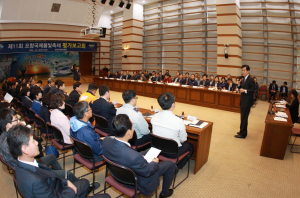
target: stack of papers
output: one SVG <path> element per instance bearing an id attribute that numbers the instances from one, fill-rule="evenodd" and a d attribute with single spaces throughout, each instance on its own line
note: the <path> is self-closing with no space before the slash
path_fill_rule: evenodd
<path id="1" fill-rule="evenodd" d="M 13 98 L 9 93 L 6 93 L 5 97 L 4 95 L 4 100 L 8 102 L 8 103 L 12 103 L 10 102 L 14 99 Z"/>
<path id="2" fill-rule="evenodd" d="M 192 121 L 186 120 L 184 120 L 184 124 L 192 127 L 196 127 L 201 129 L 205 127 L 208 123 L 206 122 L 201 121 L 197 120 Z"/>
<path id="3" fill-rule="evenodd" d="M 288 115 L 284 112 L 278 112 L 274 115 L 276 115 L 276 117 L 288 118 Z"/>
<path id="4" fill-rule="evenodd" d="M 182 85 L 182 87 L 188 87 L 190 85 Z"/>
<path id="5" fill-rule="evenodd" d="M 276 107 L 281 108 L 286 108 L 286 106 L 284 105 L 276 105 Z"/>
<path id="6" fill-rule="evenodd" d="M 274 120 L 277 121 L 283 121 L 287 122 L 287 119 L 280 117 L 274 117 Z"/>
<path id="7" fill-rule="evenodd" d="M 153 159 L 157 158 L 157 157 L 161 151 L 162 150 L 156 149 L 158 148 L 151 147 L 150 149 L 144 157 L 149 164 Z"/>
<path id="8" fill-rule="evenodd" d="M 229 90 L 224 89 L 220 90 L 224 92 L 229 92 Z"/>

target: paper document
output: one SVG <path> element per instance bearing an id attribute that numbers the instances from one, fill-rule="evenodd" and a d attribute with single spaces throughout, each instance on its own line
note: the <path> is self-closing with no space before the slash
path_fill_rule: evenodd
<path id="1" fill-rule="evenodd" d="M 158 158 L 157 157 L 161 151 L 162 150 L 156 149 L 158 148 L 151 147 L 150 149 L 144 157 L 149 164 L 154 158 Z"/>
<path id="2" fill-rule="evenodd" d="M 10 103 L 12 103 L 10 102 L 14 99 L 13 98 L 9 93 L 6 93 L 5 97 L 4 95 L 4 100 L 5 100 Z"/>
<path id="3" fill-rule="evenodd" d="M 276 115 L 276 117 L 288 118 L 288 115 L 284 112 L 278 112 L 274 115 Z"/>
<path id="4" fill-rule="evenodd" d="M 284 105 L 276 105 L 276 107 L 281 108 L 286 108 L 286 106 Z"/>
<path id="5" fill-rule="evenodd" d="M 279 117 L 274 117 L 274 120 L 277 121 L 283 121 L 287 122 L 287 119 Z"/>
<path id="6" fill-rule="evenodd" d="M 205 126 L 209 123 L 201 121 L 197 120 L 196 120 L 192 122 L 188 124 L 188 125 L 192 127 L 196 127 L 201 129 L 205 127 Z"/>

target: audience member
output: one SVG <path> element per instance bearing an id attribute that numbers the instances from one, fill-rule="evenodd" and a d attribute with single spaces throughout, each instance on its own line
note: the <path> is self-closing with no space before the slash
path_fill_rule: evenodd
<path id="1" fill-rule="evenodd" d="M 89 121 L 89 120 L 92 116 L 92 109 L 91 109 L 86 101 L 82 101 L 77 103 L 76 103 L 74 107 L 73 106 L 74 115 L 70 120 L 70 135 L 79 140 L 88 144 L 92 149 L 94 156 L 95 162 L 99 162 L 103 160 L 102 154 L 103 150 L 102 146 L 102 142 L 99 135 L 94 131 L 94 128 Z M 93 158 L 88 160 L 93 161 Z"/>
<path id="2" fill-rule="evenodd" d="M 50 109 L 51 97 L 52 97 L 51 93 L 48 93 L 44 95 L 42 99 L 42 105 L 39 112 L 40 117 L 44 120 L 45 123 L 49 122 L 50 123 L 51 123 L 50 118 L 50 111 L 49 107 Z M 52 130 L 50 126 L 49 128 L 47 124 L 48 132 L 48 136 L 50 133 L 50 135 L 52 134 Z M 45 130 L 41 128 L 40 130 L 42 134 L 43 133 L 46 134 L 46 130 Z"/>
<path id="3" fill-rule="evenodd" d="M 35 80 L 31 77 L 29 81 L 30 91 L 31 93 L 32 91 L 32 90 L 35 84 Z"/>
<path id="4" fill-rule="evenodd" d="M 176 141 L 178 145 L 179 149 L 179 156 L 188 151 L 190 157 L 193 152 L 193 145 L 187 141 L 187 137 L 186 128 L 184 123 L 182 119 L 173 114 L 173 111 L 175 107 L 175 96 L 169 92 L 165 92 L 158 97 L 158 102 L 163 111 L 155 114 L 151 120 L 153 134 L 166 138 L 168 138 Z M 178 164 L 178 168 L 182 168 L 188 160 L 188 156 Z M 172 155 L 161 153 L 163 155 L 170 158 L 177 158 L 177 155 Z"/>
<path id="5" fill-rule="evenodd" d="M 124 166 L 129 168 L 136 174 L 137 180 L 137 188 L 144 196 L 148 197 L 158 188 L 160 179 L 158 178 L 163 175 L 163 180 L 162 191 L 159 197 L 162 198 L 170 197 L 173 193 L 173 190 L 169 188 L 172 183 L 173 178 L 176 167 L 174 163 L 170 161 L 160 162 L 159 164 L 159 159 L 155 158 L 149 163 L 145 160 L 144 156 L 146 152 L 139 153 L 131 148 L 128 142 L 133 137 L 134 129 L 134 125 L 129 119 L 128 115 L 120 114 L 115 117 L 112 124 L 116 138 L 106 137 L 103 142 L 103 155 L 107 158 L 113 162 Z"/>
<path id="6" fill-rule="evenodd" d="M 71 105 L 72 107 L 79 101 L 80 95 L 82 92 L 81 83 L 79 82 L 75 82 L 73 85 L 73 90 L 69 95 L 68 100 L 67 98 L 65 102 L 67 102 L 65 103 Z"/>
<path id="7" fill-rule="evenodd" d="M 101 85 L 99 89 L 99 92 L 100 98 L 94 101 L 92 110 L 94 114 L 101 116 L 107 119 L 109 126 L 109 132 L 110 135 L 114 135 L 111 124 L 113 119 L 116 115 L 116 110 L 113 104 L 109 103 L 108 101 L 110 97 L 110 93 L 109 88 L 107 85 Z M 109 133 L 105 129 L 102 129 L 103 131 Z"/>
<path id="8" fill-rule="evenodd" d="M 21 100 L 21 93 L 20 95 L 22 87 L 22 84 L 19 83 L 16 87 L 16 97 L 20 102 Z"/>
<path id="9" fill-rule="evenodd" d="M 20 125 L 16 125 L 9 130 L 7 138 L 8 145 L 12 155 L 18 158 L 15 168 L 15 174 L 18 185 L 18 189 L 24 196 L 28 198 L 39 197 L 67 197 L 71 198 L 80 197 L 85 197 L 88 192 L 89 188 L 89 184 L 88 180 L 84 179 L 77 180 L 72 182 L 66 178 L 61 178 L 57 173 L 53 171 L 48 167 L 41 164 L 37 162 L 34 158 L 38 153 L 37 142 L 33 138 L 33 134 L 32 130 L 24 126 Z M 97 197 L 110 197 L 107 195 L 97 195 Z"/>
<path id="10" fill-rule="evenodd" d="M 209 84 L 209 80 L 207 78 L 207 74 L 203 74 L 202 77 L 202 79 L 199 84 L 200 87 L 207 87 Z"/>
<path id="11" fill-rule="evenodd" d="M 276 95 L 278 90 L 278 85 L 277 85 L 275 80 L 273 80 L 269 87 L 269 96 L 270 94 L 269 99 L 269 103 L 272 97 L 273 97 L 273 101 L 274 100 L 276 99 Z"/>
<path id="12" fill-rule="evenodd" d="M 64 103 L 65 98 L 63 94 L 58 93 L 51 96 L 51 108 L 53 108 L 53 111 L 52 111 L 50 116 L 51 124 L 59 129 L 63 136 L 65 146 L 66 145 L 72 144 L 71 140 L 70 139 L 70 121 L 62 111 L 65 109 L 65 101 Z M 58 143 L 63 144 L 62 142 L 58 142 Z"/>
<path id="13" fill-rule="evenodd" d="M 52 93 L 57 87 L 57 85 L 59 80 L 54 81 L 53 79 L 49 78 L 48 80 L 48 84 L 50 87 L 49 91 L 46 93 Z M 53 80 L 52 81 L 52 82 L 49 81 Z"/>
<path id="14" fill-rule="evenodd" d="M 162 82 L 165 83 L 172 83 L 172 80 L 170 75 L 169 74 L 165 74 L 165 77 Z"/>
<path id="15" fill-rule="evenodd" d="M 137 102 L 138 97 L 136 95 L 136 91 L 134 90 L 125 90 L 122 95 L 123 99 L 125 103 L 123 106 L 118 109 L 116 114 L 124 114 L 128 115 L 130 119 L 133 124 L 137 137 L 136 146 L 144 144 L 150 141 L 150 133 L 147 122 L 144 118 L 142 114 L 142 113 L 135 109 Z"/>
<path id="16" fill-rule="evenodd" d="M 289 109 L 291 116 L 293 124 L 297 122 L 298 120 L 299 111 L 299 107 L 298 92 L 296 90 L 292 90 L 290 95 L 292 100 L 292 103 L 290 104 L 287 103 L 285 104 L 288 109 L 289 107 Z"/>
<path id="17" fill-rule="evenodd" d="M 283 97 L 281 98 L 285 100 L 286 99 L 288 95 L 288 91 L 287 82 L 284 82 L 283 86 L 280 87 L 280 96 Z"/>
<path id="18" fill-rule="evenodd" d="M 30 94 L 30 89 L 27 87 L 26 87 L 22 89 L 21 92 L 22 97 L 22 101 L 21 101 L 23 105 L 30 109 L 32 105 L 32 100 L 29 98 Z"/>
<path id="19" fill-rule="evenodd" d="M 231 78 L 229 78 L 228 77 L 227 82 L 225 85 L 224 89 L 230 91 L 235 91 L 237 87 L 238 86 L 234 83 L 233 83 Z"/>
<path id="20" fill-rule="evenodd" d="M 35 89 L 33 93 L 33 97 L 34 97 L 31 108 L 32 108 L 32 109 L 36 114 L 40 115 L 40 109 L 42 105 L 42 102 L 40 100 L 42 97 L 42 93 L 40 89 Z"/>
<path id="21" fill-rule="evenodd" d="M 92 109 L 93 102 L 98 99 L 97 98 L 95 95 L 97 91 L 98 87 L 97 84 L 93 83 L 90 83 L 88 87 L 88 88 L 87 92 L 83 93 L 80 98 L 79 101 L 84 101 L 88 102 L 88 103 L 91 107 Z"/>

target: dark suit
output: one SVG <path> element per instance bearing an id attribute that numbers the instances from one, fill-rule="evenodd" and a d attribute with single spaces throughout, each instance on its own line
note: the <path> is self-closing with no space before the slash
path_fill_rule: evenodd
<path id="1" fill-rule="evenodd" d="M 126 79 L 126 75 L 120 75 L 120 77 L 118 78 L 122 79 Z"/>
<path id="2" fill-rule="evenodd" d="M 79 101 L 80 95 L 76 90 L 73 90 L 69 95 L 68 99 L 65 101 L 65 103 L 71 105 L 73 108 L 75 104 Z"/>
<path id="3" fill-rule="evenodd" d="M 242 83 L 241 88 L 244 88 L 242 89 L 247 90 L 247 93 L 241 93 L 241 98 L 240 102 L 241 108 L 240 106 L 241 112 L 241 116 L 240 131 L 240 135 L 246 137 L 247 135 L 248 117 L 252 106 L 254 101 L 253 95 L 255 91 L 254 86 L 255 88 L 255 83 L 253 78 L 249 75 L 244 83 Z"/>
<path id="4" fill-rule="evenodd" d="M 115 75 L 110 74 L 106 77 L 111 78 L 115 77 L 113 76 Z"/>
<path id="5" fill-rule="evenodd" d="M 109 126 L 109 128 L 110 134 L 114 135 L 114 133 L 112 127 L 112 121 L 113 119 L 116 115 L 116 110 L 113 104 L 112 104 L 108 102 L 103 98 L 100 97 L 100 98 L 94 101 L 93 103 L 93 107 L 92 111 L 97 115 L 101 116 L 107 119 Z M 108 131 L 103 130 L 106 132 Z"/>
<path id="6" fill-rule="evenodd" d="M 219 89 L 221 85 L 221 83 L 219 82 L 217 82 L 217 86 L 216 86 L 216 82 L 213 82 L 213 85 L 211 86 L 216 87 L 218 88 L 216 89 Z"/>
<path id="7" fill-rule="evenodd" d="M 231 91 L 235 91 L 237 86 L 238 85 L 234 83 L 233 82 L 231 87 L 227 82 L 225 85 L 225 89 Z M 230 86 L 230 87 L 229 88 L 229 86 Z"/>
<path id="8" fill-rule="evenodd" d="M 284 98 L 286 98 L 288 93 L 288 88 L 286 85 L 285 88 L 285 92 L 283 92 L 283 88 L 284 86 L 281 86 L 280 89 L 280 95 Z"/>
<path id="9" fill-rule="evenodd" d="M 298 120 L 299 108 L 299 102 L 298 98 L 295 98 L 291 104 L 292 105 L 287 104 L 286 107 L 289 108 L 293 124 L 294 122 L 295 124 Z"/>
<path id="10" fill-rule="evenodd" d="M 207 82 L 207 86 L 214 86 L 214 82 L 216 82 L 214 80 L 210 80 Z"/>
<path id="11" fill-rule="evenodd" d="M 133 75 L 132 78 L 132 80 L 138 80 L 140 78 L 139 75 Z"/>
<path id="12" fill-rule="evenodd" d="M 156 81 L 160 82 L 161 80 L 161 78 L 160 77 L 156 77 L 156 76 L 152 78 L 153 83 L 154 82 Z"/>
<path id="13" fill-rule="evenodd" d="M 50 91 L 50 87 L 48 83 L 44 88 L 43 93 L 44 95 L 48 93 Z"/>
<path id="14" fill-rule="evenodd" d="M 207 87 L 209 82 L 209 80 L 207 78 L 205 81 L 203 80 L 200 81 L 199 86 L 201 85 L 205 87 Z"/>
<path id="15" fill-rule="evenodd" d="M 189 79 L 191 80 L 188 82 L 188 85 L 194 86 L 198 86 L 198 82 L 194 79 L 194 80 Z"/>
<path id="16" fill-rule="evenodd" d="M 184 78 L 182 82 L 183 85 L 188 85 L 191 79 L 189 78 Z"/>
<path id="17" fill-rule="evenodd" d="M 79 69 L 78 71 L 75 69 L 70 70 L 72 71 L 74 75 L 73 79 L 74 77 L 74 81 L 80 81 L 80 79 L 81 73 Z"/>
<path id="18" fill-rule="evenodd" d="M 37 167 L 23 163 L 18 160 L 15 166 L 15 173 L 19 191 L 27 198 L 42 198 L 46 197 L 57 198 L 69 197 L 67 198 L 78 197 L 85 197 L 88 191 L 89 183 L 86 179 L 81 179 L 72 183 L 77 187 L 77 197 L 73 189 L 67 186 L 67 179 L 62 179 L 53 171 L 49 167 L 39 164 L 39 167 Z"/>
<path id="19" fill-rule="evenodd" d="M 115 75 L 114 78 L 119 79 L 120 77 L 120 75 Z"/>
<path id="20" fill-rule="evenodd" d="M 272 82 L 269 87 L 269 95 L 270 93 L 269 102 L 270 102 L 272 96 L 274 101 L 278 90 L 278 86 L 276 83 L 274 86 Z M 275 92 L 270 92 L 273 90 L 275 90 Z"/>
<path id="21" fill-rule="evenodd" d="M 179 77 L 175 77 L 173 80 L 174 83 L 177 83 L 179 79 Z"/>
<path id="22" fill-rule="evenodd" d="M 127 80 L 130 80 L 131 79 L 131 75 L 129 74 L 125 76 L 126 81 Z"/>
<path id="23" fill-rule="evenodd" d="M 108 72 L 108 68 L 104 68 L 101 70 Z"/>
<path id="24" fill-rule="evenodd" d="M 50 115 L 49 108 L 45 105 L 43 105 L 40 109 L 40 113 L 39 111 L 40 116 L 45 122 L 46 124 L 47 122 L 51 123 L 50 119 Z M 48 134 L 52 134 L 52 130 L 50 126 L 49 128 L 47 124 L 48 130 Z M 46 133 L 46 131 L 42 129 L 40 129 L 41 133 Z"/>
<path id="25" fill-rule="evenodd" d="M 146 197 L 150 196 L 157 188 L 159 185 L 160 181 L 159 177 L 163 175 L 163 188 L 162 190 L 163 194 L 166 194 L 172 182 L 176 165 L 172 161 L 160 162 L 161 163 L 152 162 L 148 163 L 144 158 L 141 153 L 139 153 L 124 143 L 110 137 L 106 137 L 103 141 L 103 155 L 110 160 L 118 164 L 125 166 L 129 168 L 136 174 L 138 190 Z"/>

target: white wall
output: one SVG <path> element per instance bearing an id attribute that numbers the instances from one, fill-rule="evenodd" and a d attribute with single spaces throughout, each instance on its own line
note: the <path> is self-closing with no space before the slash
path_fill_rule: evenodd
<path id="1" fill-rule="evenodd" d="M 108 14 L 102 14 L 100 17 L 97 27 L 100 27 L 111 28 L 111 16 Z"/>

